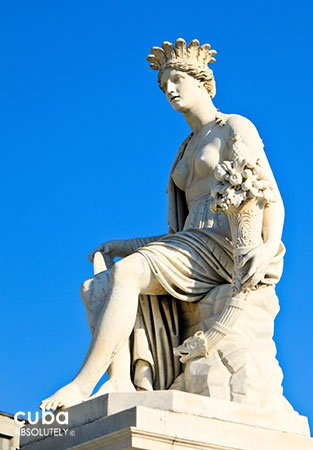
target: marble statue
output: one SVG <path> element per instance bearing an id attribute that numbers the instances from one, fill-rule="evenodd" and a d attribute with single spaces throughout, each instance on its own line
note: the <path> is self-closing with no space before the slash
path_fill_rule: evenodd
<path id="1" fill-rule="evenodd" d="M 106 393 L 173 389 L 279 411 L 293 410 L 281 391 L 282 372 L 277 361 L 273 332 L 274 319 L 279 309 L 274 287 L 281 277 L 285 250 L 281 240 L 284 218 L 284 206 L 257 130 L 249 120 L 237 114 L 225 114 L 218 111 L 213 103 L 216 88 L 213 73 L 209 65 L 215 61 L 215 52 L 208 43 L 200 46 L 198 39 L 188 44 L 180 37 L 174 45 L 165 41 L 161 47 L 153 47 L 148 58 L 152 69 L 158 71 L 159 86 L 176 112 L 182 113 L 192 131 L 181 145 L 170 173 L 168 188 L 168 234 L 150 237 L 108 241 L 96 248 L 89 256 L 94 265 L 94 276 L 82 284 L 81 295 L 86 308 L 92 339 L 89 349 L 81 368 L 74 380 L 43 401 L 41 407 L 47 409 L 64 408 Z M 107 369 L 109 380 L 94 394 L 94 388 Z M 114 264 L 114 257 L 123 258 Z"/>

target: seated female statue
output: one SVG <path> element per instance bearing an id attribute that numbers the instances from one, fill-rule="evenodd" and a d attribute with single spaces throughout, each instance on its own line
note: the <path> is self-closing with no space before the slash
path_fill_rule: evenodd
<path id="1" fill-rule="evenodd" d="M 164 41 L 162 48 L 154 47 L 148 58 L 152 69 L 158 70 L 159 85 L 173 108 L 184 116 L 192 131 L 182 144 L 171 170 L 168 188 L 168 211 L 169 233 L 165 235 L 134 239 L 109 241 L 96 248 L 89 256 L 91 261 L 98 250 L 110 257 L 123 257 L 111 267 L 97 274 L 82 285 L 82 297 L 87 309 L 92 338 L 89 349 L 81 368 L 73 381 L 42 402 L 41 407 L 51 409 L 70 406 L 90 398 L 96 385 L 105 372 L 109 370 L 109 379 L 96 395 L 108 392 L 178 388 L 188 390 L 188 380 L 180 381 L 184 374 L 177 356 L 173 355 L 173 348 L 179 346 L 188 335 L 187 328 L 195 331 L 205 316 L 197 317 L 198 312 L 209 298 L 214 308 L 223 296 L 223 310 L 231 294 L 230 288 L 234 274 L 234 264 L 240 268 L 240 284 L 244 292 L 263 292 L 277 283 L 281 275 L 284 250 L 281 240 L 284 216 L 283 203 L 256 128 L 248 119 L 236 114 L 223 114 L 216 109 L 212 100 L 215 95 L 215 82 L 212 70 L 208 66 L 214 59 L 216 52 L 207 44 L 200 46 L 198 41 L 193 39 L 187 47 L 184 39 L 178 39 L 174 45 Z M 242 181 L 242 176 L 232 172 L 231 160 L 235 158 L 238 141 L 245 149 L 247 158 L 262 167 L 264 177 L 271 186 L 274 201 L 264 202 L 261 208 L 261 239 L 256 246 L 247 245 L 244 252 L 236 253 L 228 216 L 222 208 L 213 207 L 217 193 L 214 189 L 220 172 L 216 169 L 228 160 L 230 172 L 224 176 L 233 187 L 232 192 L 234 199 L 239 192 L 237 188 Z M 213 338 L 206 347 L 206 357 L 216 355 L 231 379 L 237 370 L 218 346 L 220 342 L 227 342 L 240 352 L 246 346 L 234 338 L 226 336 L 228 328 L 220 321 L 214 332 Z M 230 400 L 241 401 L 246 395 L 235 387 Z M 253 171 L 248 165 L 243 176 L 247 178 L 245 187 L 247 193 L 250 188 L 248 179 Z M 256 226 L 254 214 L 247 215 L 251 227 Z M 214 388 L 209 386 L 205 395 L 213 395 Z M 246 375 L 241 371 L 240 382 L 244 385 Z M 275 361 L 275 352 L 271 350 L 271 358 Z M 258 329 L 257 317 L 253 326 Z M 248 337 L 250 331 L 243 331 Z"/>

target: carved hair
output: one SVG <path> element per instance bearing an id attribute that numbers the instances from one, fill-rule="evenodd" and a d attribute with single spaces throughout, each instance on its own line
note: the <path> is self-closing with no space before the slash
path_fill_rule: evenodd
<path id="1" fill-rule="evenodd" d="M 211 50 L 210 44 L 205 44 L 201 46 L 198 40 L 195 39 L 191 41 L 187 47 L 186 42 L 181 38 L 176 40 L 174 47 L 170 42 L 164 41 L 161 47 L 152 47 L 150 56 L 148 55 L 147 59 L 150 63 L 151 69 L 159 71 L 158 77 L 159 85 L 160 85 L 161 76 L 165 69 L 170 68 L 182 71 L 202 82 L 212 99 L 215 95 L 216 91 L 214 76 L 212 70 L 207 66 L 215 61 L 216 50 Z"/>
<path id="2" fill-rule="evenodd" d="M 216 85 L 213 73 L 213 71 L 209 69 L 205 70 L 200 70 L 193 65 L 186 62 L 184 63 L 178 63 L 169 65 L 168 64 L 166 68 L 170 68 L 184 72 L 191 76 L 197 80 L 201 81 L 208 92 L 211 98 L 214 98 L 216 91 Z M 165 68 L 163 69 L 159 70 L 158 77 L 158 82 L 161 89 L 163 90 L 161 86 L 161 78 Z"/>

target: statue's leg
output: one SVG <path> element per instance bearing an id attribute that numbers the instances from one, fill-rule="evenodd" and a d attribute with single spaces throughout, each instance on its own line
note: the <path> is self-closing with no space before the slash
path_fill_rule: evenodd
<path id="1" fill-rule="evenodd" d="M 107 305 L 110 292 L 110 270 L 102 272 L 87 280 L 81 285 L 81 295 L 86 311 L 91 334 L 93 336 L 102 311 Z M 127 341 L 117 353 L 113 359 L 108 371 L 108 379 L 92 397 L 103 395 L 112 392 L 131 392 L 136 390 L 131 380 L 130 372 L 131 364 L 129 342 Z"/>
<path id="2" fill-rule="evenodd" d="M 89 398 L 96 384 L 111 364 L 115 356 L 127 342 L 135 323 L 138 304 L 138 297 L 140 293 L 149 291 L 149 286 L 159 288 L 148 264 L 143 256 L 138 253 L 134 253 L 115 264 L 110 274 L 110 291 L 107 304 L 99 317 L 87 355 L 78 374 L 73 381 L 42 402 L 41 407 L 47 409 L 55 409 L 59 407 L 67 407 L 81 402 Z"/>
<path id="3" fill-rule="evenodd" d="M 84 282 L 81 287 L 80 291 L 82 300 L 84 304 L 87 315 L 88 321 L 89 326 L 92 337 L 102 311 L 106 306 L 110 292 L 110 271 L 104 271 L 92 277 Z"/>
<path id="4" fill-rule="evenodd" d="M 108 369 L 108 380 L 100 387 L 98 391 L 93 394 L 90 398 L 94 398 L 108 393 L 117 392 L 136 392 L 136 388 L 132 382 L 130 373 L 131 363 L 130 351 L 129 346 L 129 342 L 127 341 L 116 354 L 111 364 Z"/>

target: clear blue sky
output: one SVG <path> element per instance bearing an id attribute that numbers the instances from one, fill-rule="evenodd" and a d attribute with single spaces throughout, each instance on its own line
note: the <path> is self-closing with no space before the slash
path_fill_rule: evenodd
<path id="1" fill-rule="evenodd" d="M 105 240 L 163 233 L 166 229 L 166 185 L 169 168 L 180 143 L 189 132 L 183 117 L 173 111 L 157 86 L 156 75 L 145 60 L 151 46 L 180 37 L 208 42 L 219 52 L 214 66 L 217 83 L 216 106 L 224 112 L 235 112 L 251 118 L 259 130 L 287 207 L 284 239 L 287 249 L 284 274 L 278 289 L 281 311 L 276 321 L 276 337 L 279 358 L 285 374 L 284 387 L 286 396 L 300 413 L 313 417 L 312 356 L 312 222 L 311 165 L 312 139 L 312 5 L 310 1 L 270 1 L 176 2 L 50 1 L 12 1 L 0 5 L 1 85 L 1 246 L 0 411 L 35 410 L 40 401 L 74 376 L 86 352 L 90 338 L 84 311 L 79 295 L 80 283 L 91 275 L 92 268 L 86 257 L 89 251 Z"/>

